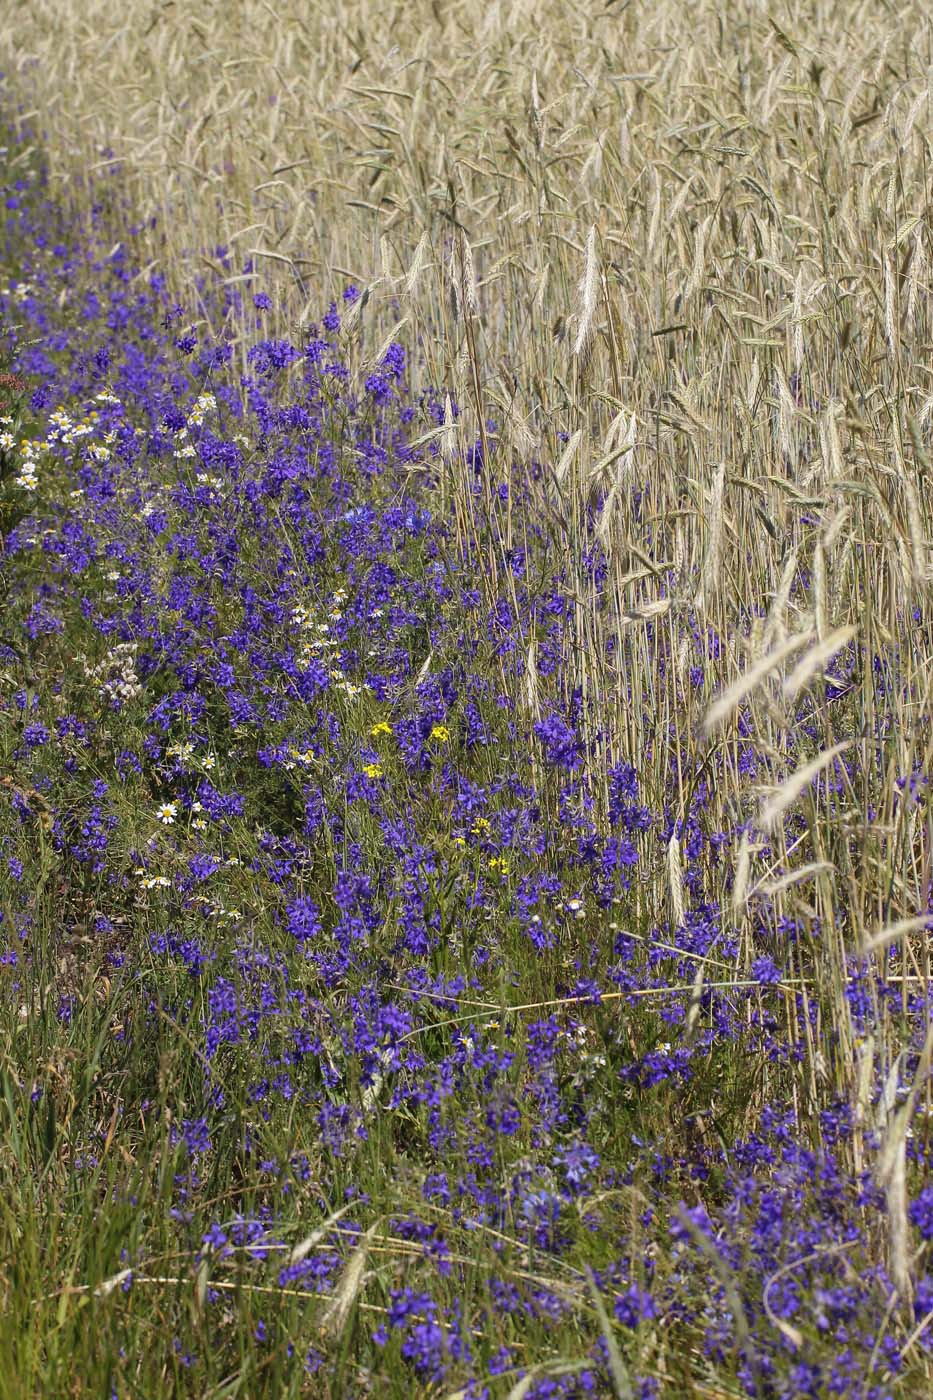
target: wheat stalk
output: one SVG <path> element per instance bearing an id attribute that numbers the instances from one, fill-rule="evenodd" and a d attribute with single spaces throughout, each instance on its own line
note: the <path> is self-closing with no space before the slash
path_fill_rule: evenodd
<path id="1" fill-rule="evenodd" d="M 578 287 L 577 324 L 577 332 L 573 347 L 573 354 L 578 358 L 583 356 L 591 338 L 596 311 L 598 283 L 597 230 L 595 224 L 590 229 L 586 243 L 584 271 Z"/>

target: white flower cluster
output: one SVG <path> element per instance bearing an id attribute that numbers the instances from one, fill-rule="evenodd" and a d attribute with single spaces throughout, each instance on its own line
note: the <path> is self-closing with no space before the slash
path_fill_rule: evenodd
<path id="1" fill-rule="evenodd" d="M 185 424 L 175 430 L 173 436 L 180 445 L 174 451 L 174 457 L 180 460 L 193 459 L 198 455 L 194 442 L 187 441 L 190 427 L 202 427 L 207 416 L 216 412 L 216 397 L 210 393 L 199 393 L 187 417 Z M 158 426 L 161 433 L 169 432 L 168 425 L 163 419 Z"/>
<path id="2" fill-rule="evenodd" d="M 85 677 L 99 685 L 101 695 L 119 706 L 141 693 L 142 685 L 135 668 L 135 660 L 138 644 L 134 642 L 123 642 L 109 650 L 104 659 L 93 666 L 89 666 L 85 657 L 78 657 L 83 662 Z"/>
<path id="3" fill-rule="evenodd" d="M 188 425 L 201 426 L 206 416 L 216 411 L 216 400 L 214 395 L 210 393 L 200 393 L 188 417 Z"/>
<path id="4" fill-rule="evenodd" d="M 331 636 L 331 624 L 340 620 L 343 616 L 342 608 L 347 598 L 346 590 L 341 588 L 335 591 L 326 610 L 326 618 L 321 616 L 317 609 L 309 605 L 299 603 L 292 611 L 292 621 L 302 632 L 312 634 L 303 639 L 297 658 L 299 664 L 306 667 L 314 656 L 340 646 L 339 640 Z M 348 680 L 341 668 L 335 665 L 329 669 L 330 679 L 335 683 L 335 687 L 352 697 L 359 695 L 362 688 Z"/>
<path id="5" fill-rule="evenodd" d="M 208 773 L 214 770 L 216 766 L 216 757 L 209 752 L 201 754 L 196 752 L 194 744 L 186 741 L 169 745 L 166 750 L 166 756 L 176 758 L 181 766 L 195 768 Z M 196 807 L 201 810 L 199 803 Z"/>
<path id="6" fill-rule="evenodd" d="M 143 890 L 151 890 L 157 888 L 166 888 L 170 886 L 171 882 L 169 878 L 163 875 L 149 876 L 143 867 L 138 867 L 134 869 L 134 874 L 140 879 L 140 885 Z"/>
<path id="7" fill-rule="evenodd" d="M 75 420 L 64 409 L 58 408 L 51 413 L 49 428 L 45 439 L 38 438 L 32 439 L 24 438 L 17 444 L 9 428 L 14 420 L 5 414 L 0 420 L 6 430 L 0 434 L 0 447 L 8 451 L 17 450 L 21 461 L 16 483 L 22 490 L 35 491 L 39 482 L 38 469 L 42 452 L 56 444 L 69 446 L 93 436 L 100 428 L 100 411 L 92 407 L 82 418 Z M 104 433 L 101 441 L 89 443 L 88 454 L 97 464 L 108 461 L 111 456 L 111 446 L 116 439 L 116 433 L 111 430 Z M 108 391 L 102 391 L 96 395 L 96 401 L 108 405 L 119 405 L 120 400 Z"/>
<path id="8" fill-rule="evenodd" d="M 38 487 L 37 467 L 39 454 L 44 445 L 41 439 L 32 439 L 24 438 L 17 444 L 12 433 L 9 429 L 14 420 L 8 415 L 3 415 L 0 419 L 5 431 L 0 432 L 0 447 L 5 451 L 12 451 L 17 448 L 22 462 L 15 483 L 24 490 L 33 491 Z"/>
<path id="9" fill-rule="evenodd" d="M 50 440 L 69 444 L 92 433 L 94 429 L 94 422 L 97 415 L 96 410 L 83 419 L 76 423 L 64 409 L 58 408 L 50 416 L 50 428 L 48 436 Z"/>
<path id="10" fill-rule="evenodd" d="M 3 286 L 0 290 L 0 295 L 10 298 L 21 305 L 25 303 L 29 296 L 34 290 L 33 284 L 26 282 L 19 282 Z"/>

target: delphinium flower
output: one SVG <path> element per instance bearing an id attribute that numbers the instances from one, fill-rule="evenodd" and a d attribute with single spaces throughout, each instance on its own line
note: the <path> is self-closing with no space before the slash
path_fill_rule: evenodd
<path id="1" fill-rule="evenodd" d="M 535 726 L 535 733 L 544 746 L 547 761 L 557 767 L 573 770 L 579 766 L 582 760 L 582 748 L 580 740 L 574 729 L 557 714 L 552 714 L 545 719 L 538 722 Z"/>

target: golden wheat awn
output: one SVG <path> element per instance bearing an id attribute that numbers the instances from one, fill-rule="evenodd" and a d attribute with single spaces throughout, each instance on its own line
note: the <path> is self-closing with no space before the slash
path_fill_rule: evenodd
<path id="1" fill-rule="evenodd" d="M 761 808 L 757 818 L 757 825 L 764 831 L 769 831 L 774 829 L 785 812 L 823 770 L 829 764 L 849 746 L 850 741 L 844 739 L 828 750 L 819 754 L 788 777 Z"/>
<path id="2" fill-rule="evenodd" d="M 744 698 L 758 686 L 785 660 L 808 643 L 812 636 L 810 631 L 796 634 L 762 656 L 720 695 L 710 708 L 703 720 L 703 728 L 707 735 L 732 714 Z"/>
<path id="3" fill-rule="evenodd" d="M 793 700 L 800 690 L 804 688 L 830 658 L 853 640 L 857 631 L 856 627 L 849 626 L 836 629 L 808 651 L 785 680 L 782 689 L 785 700 Z"/>

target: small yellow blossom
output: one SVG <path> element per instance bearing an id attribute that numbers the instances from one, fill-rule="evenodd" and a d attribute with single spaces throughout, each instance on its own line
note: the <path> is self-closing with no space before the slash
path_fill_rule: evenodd
<path id="1" fill-rule="evenodd" d="M 371 737 L 378 737 L 382 735 L 391 735 L 392 731 L 391 726 L 384 720 L 377 723 L 371 727 L 369 733 Z"/>
<path id="2" fill-rule="evenodd" d="M 362 770 L 366 777 L 374 780 L 383 777 L 383 772 L 382 765 L 377 762 L 364 765 Z"/>
<path id="3" fill-rule="evenodd" d="M 505 857 L 499 856 L 492 856 L 488 863 L 490 870 L 497 871 L 506 876 L 509 872 L 509 862 Z"/>
<path id="4" fill-rule="evenodd" d="M 295 747 L 290 747 L 289 752 L 293 757 L 301 763 L 306 764 L 313 763 L 315 756 L 311 750 L 301 750 Z"/>
<path id="5" fill-rule="evenodd" d="M 430 735 L 431 739 L 439 743 L 448 743 L 450 739 L 450 732 L 448 727 L 444 725 L 435 724 L 432 729 Z"/>

